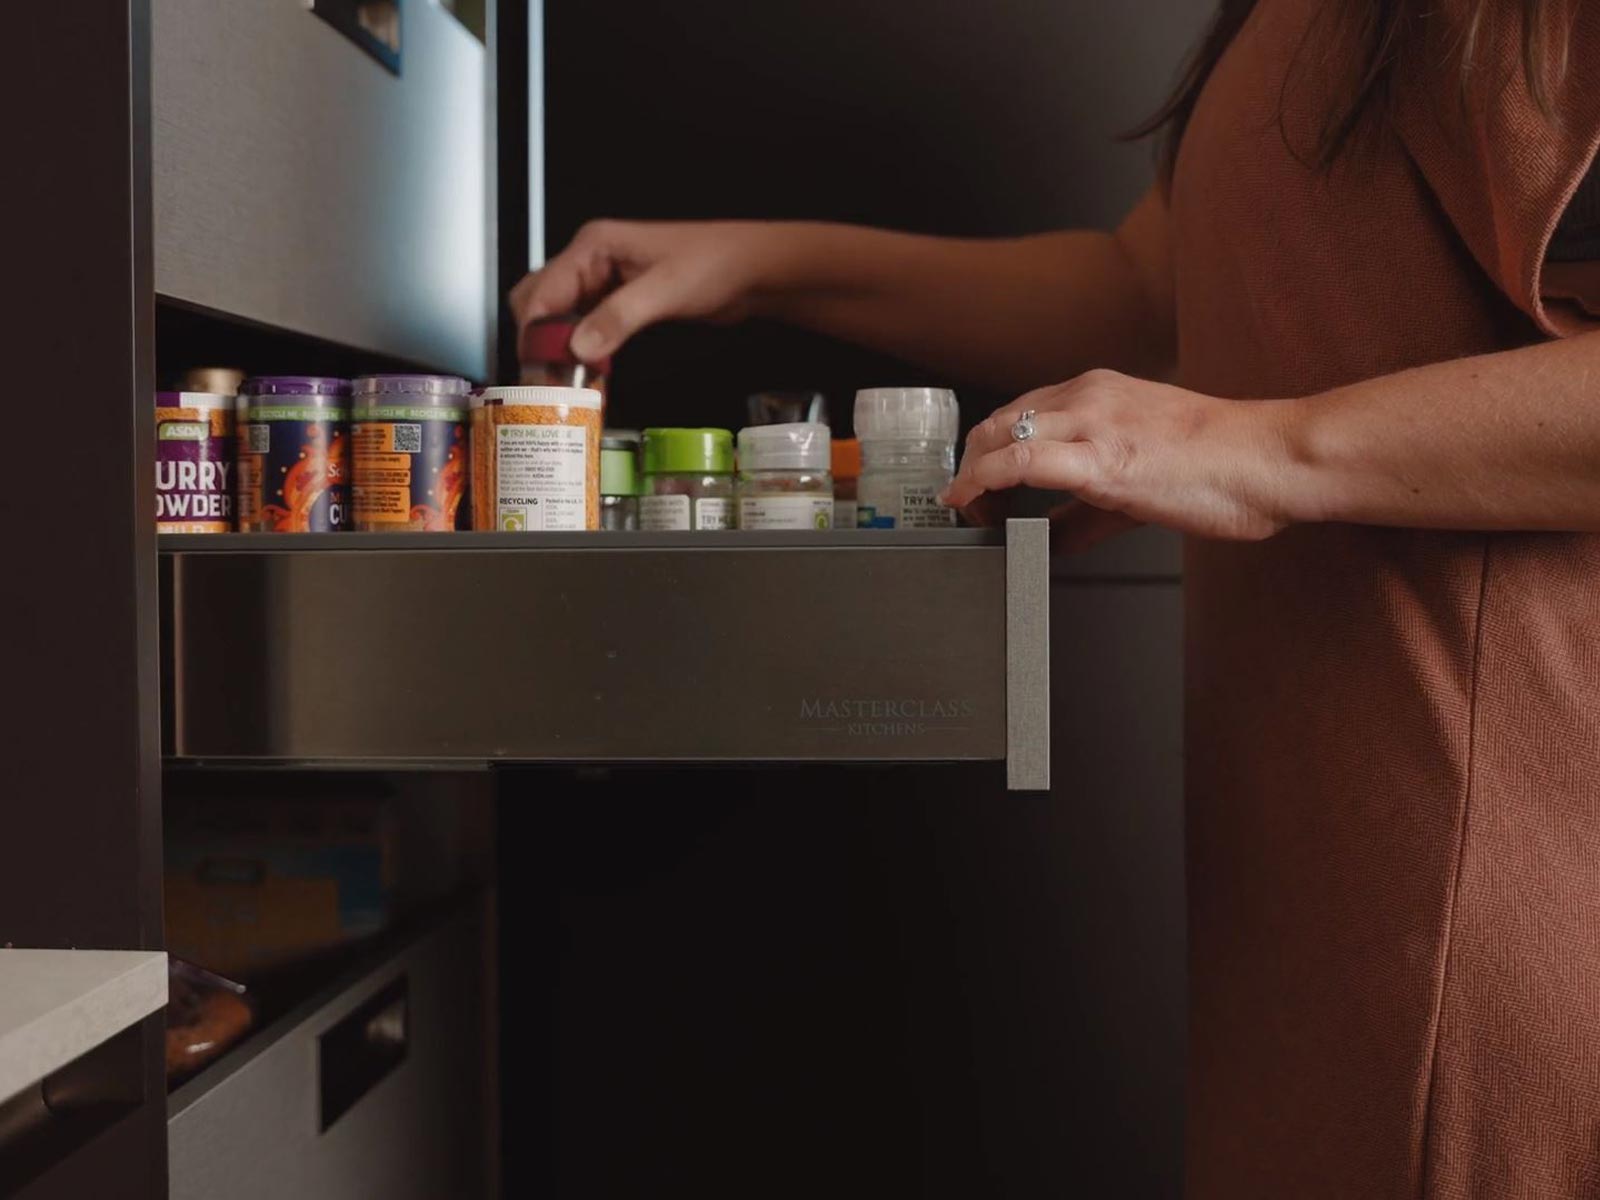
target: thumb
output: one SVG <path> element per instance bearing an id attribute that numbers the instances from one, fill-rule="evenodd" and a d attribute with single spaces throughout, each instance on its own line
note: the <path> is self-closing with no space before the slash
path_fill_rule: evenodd
<path id="1" fill-rule="evenodd" d="M 611 356 L 633 335 L 649 325 L 673 315 L 673 290 L 669 279 L 660 268 L 649 270 L 614 291 L 580 322 L 572 337 L 571 346 L 573 353 L 584 362 L 595 362 Z"/>

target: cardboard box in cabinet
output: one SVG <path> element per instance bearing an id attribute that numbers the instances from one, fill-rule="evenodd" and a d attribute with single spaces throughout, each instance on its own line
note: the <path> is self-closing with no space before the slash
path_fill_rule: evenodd
<path id="1" fill-rule="evenodd" d="M 218 973 L 249 979 L 380 931 L 390 917 L 392 830 L 387 807 L 380 799 L 332 804 L 274 800 L 266 804 L 191 806 L 167 832 L 165 891 L 168 950 Z"/>

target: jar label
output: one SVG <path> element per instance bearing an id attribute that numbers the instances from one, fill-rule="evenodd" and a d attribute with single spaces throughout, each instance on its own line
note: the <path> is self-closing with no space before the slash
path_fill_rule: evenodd
<path id="1" fill-rule="evenodd" d="M 426 420 L 389 420 L 389 410 L 358 410 L 352 428 L 354 521 L 358 526 L 385 525 L 444 531 L 456 529 L 463 514 L 463 498 L 466 487 L 466 427 L 459 414 L 452 421 L 444 408 Z M 383 414 L 368 417 L 363 412 Z"/>
<path id="2" fill-rule="evenodd" d="M 237 491 L 239 528 L 253 532 L 334 532 L 349 528 L 348 433 L 343 409 L 290 406 L 252 406 L 247 411 L 249 420 L 238 428 Z"/>
<path id="3" fill-rule="evenodd" d="M 856 500 L 836 499 L 834 503 L 833 528 L 838 529 L 853 529 L 857 527 L 858 511 Z"/>
<path id="4" fill-rule="evenodd" d="M 739 528 L 746 530 L 824 530 L 831 528 L 833 512 L 832 496 L 810 494 L 806 495 L 769 495 L 741 497 L 739 503 Z"/>
<path id="5" fill-rule="evenodd" d="M 588 475 L 587 430 L 581 426 L 521 424 L 496 425 L 496 528 L 505 531 L 557 531 L 586 529 L 587 516 L 586 484 Z"/>
<path id="6" fill-rule="evenodd" d="M 156 491 L 158 532 L 226 533 L 232 529 L 235 477 L 233 415 L 232 407 L 187 405 L 179 395 L 179 406 L 158 406 L 156 410 Z"/>
<path id="7" fill-rule="evenodd" d="M 726 530 L 734 527 L 735 517 L 732 499 L 727 497 L 701 497 L 694 501 L 694 528 L 701 530 Z"/>
<path id="8" fill-rule="evenodd" d="M 689 496 L 681 493 L 642 496 L 639 503 L 641 531 L 674 531 L 691 529 L 691 500 Z"/>
<path id="9" fill-rule="evenodd" d="M 946 528 L 956 525 L 956 514 L 955 510 L 939 503 L 937 496 L 941 488 L 930 485 L 903 485 L 901 489 L 900 527 L 915 529 Z"/>

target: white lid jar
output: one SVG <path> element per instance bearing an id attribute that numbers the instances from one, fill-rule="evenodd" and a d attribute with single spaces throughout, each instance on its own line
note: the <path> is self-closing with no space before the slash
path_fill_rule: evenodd
<path id="1" fill-rule="evenodd" d="M 858 485 L 858 526 L 865 528 L 944 528 L 956 524 L 956 512 L 938 503 L 937 496 L 951 482 L 955 467 L 955 445 L 959 430 L 959 406 L 954 392 L 944 388 L 903 387 L 863 389 L 856 394 L 853 426 L 861 447 L 861 473 Z"/>
<path id="2" fill-rule="evenodd" d="M 759 530 L 796 529 L 831 529 L 833 508 L 830 432 L 826 424 L 801 422 L 747 427 L 738 434 L 738 527 Z"/>

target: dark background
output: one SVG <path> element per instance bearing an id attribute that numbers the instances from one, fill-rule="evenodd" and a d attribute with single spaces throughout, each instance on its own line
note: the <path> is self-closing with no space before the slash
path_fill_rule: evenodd
<path id="1" fill-rule="evenodd" d="M 1151 146 L 1116 141 L 1160 102 L 1209 7 L 1209 0 L 1149 0 L 1135 5 L 1079 0 L 703 0 L 673 5 L 631 0 L 602 4 L 547 0 L 546 27 L 546 248 L 554 254 L 585 220 L 600 216 L 667 219 L 734 217 L 827 219 L 949 235 L 1010 235 L 1065 227 L 1113 225 L 1151 183 Z M 763 324 L 736 329 L 670 328 L 645 333 L 619 358 L 613 424 L 742 424 L 744 394 L 764 388 L 820 388 L 828 393 L 836 431 L 847 434 L 854 389 L 882 383 L 964 383 L 798 331 Z M 964 415 L 970 420 L 1004 399 L 962 389 Z"/>
<path id="2" fill-rule="evenodd" d="M 1180 1191 L 1183 972 L 1177 588 L 1170 574 L 1158 579 L 1060 579 L 1053 589 L 1056 789 L 1050 796 L 1007 796 L 998 767 L 511 774 L 501 778 L 507 1195 L 616 1196 L 1175 1196 Z M 807 217 L 968 236 L 1114 224 L 1153 178 L 1151 148 L 1113 140 L 1157 104 L 1209 8 L 1207 0 L 1150 0 L 1138 5 L 1032 0 L 799 0 L 586 3 L 546 0 L 546 246 L 553 253 L 589 218 Z M 944 381 L 869 352 L 773 325 L 724 329 L 669 325 L 641 336 L 620 356 L 613 384 L 613 424 L 741 424 L 746 393 L 775 386 L 822 388 L 842 431 L 858 385 Z M 1003 398 L 960 388 L 968 421 Z M 685 701 L 714 711 L 738 696 L 696 696 L 686 681 Z M 1110 632 L 1072 638 L 1098 621 Z"/>

